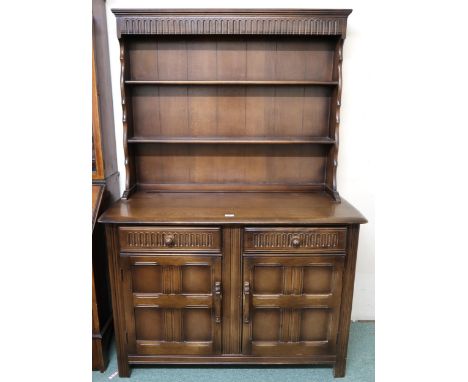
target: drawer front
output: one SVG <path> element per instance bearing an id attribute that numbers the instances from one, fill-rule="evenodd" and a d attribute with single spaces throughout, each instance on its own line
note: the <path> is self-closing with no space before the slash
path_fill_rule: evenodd
<path id="1" fill-rule="evenodd" d="M 131 227 L 119 227 L 119 238 L 121 251 L 131 252 L 186 251 L 219 252 L 221 247 L 221 234 L 219 228 L 195 227 Z"/>
<path id="2" fill-rule="evenodd" d="M 244 252 L 252 251 L 257 252 L 266 251 L 270 252 L 275 251 L 298 252 L 343 252 L 346 248 L 346 228 L 307 228 L 303 227 L 297 228 L 260 228 L 251 227 L 245 228 L 244 235 Z"/>

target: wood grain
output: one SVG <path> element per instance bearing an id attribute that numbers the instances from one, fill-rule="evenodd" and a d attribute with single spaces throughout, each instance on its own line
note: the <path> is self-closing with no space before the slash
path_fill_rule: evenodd
<path id="1" fill-rule="evenodd" d="M 173 225 L 182 224 L 233 224 L 237 225 L 246 224 L 261 224 L 281 226 L 283 224 L 305 225 L 367 223 L 366 219 L 344 199 L 339 203 L 334 203 L 325 193 L 290 193 L 234 192 L 230 193 L 216 192 L 209 193 L 159 192 L 136 192 L 132 198 L 127 201 L 122 200 L 116 203 L 101 216 L 99 221 L 103 223 L 110 223 L 169 224 Z"/>
<path id="2" fill-rule="evenodd" d="M 115 313 L 120 374 L 128 377 L 130 364 L 333 364 L 336 376 L 344 376 L 359 225 L 367 220 L 338 194 L 336 180 L 342 83 L 342 50 L 349 10 L 113 10 L 117 18 L 117 29 L 122 48 L 122 100 L 124 108 L 124 147 L 127 175 L 125 195 L 98 220 L 108 227 Z"/>
<path id="3" fill-rule="evenodd" d="M 284 86 L 273 85 L 267 86 L 262 84 L 257 86 L 191 85 L 140 86 L 132 88 L 132 97 L 134 136 L 147 137 L 188 137 L 197 138 L 222 136 L 236 138 L 253 136 L 290 137 L 308 137 L 329 138 L 329 122 L 330 106 L 333 88 L 320 85 L 307 87 L 298 85 Z"/>
<path id="4" fill-rule="evenodd" d="M 350 225 L 348 236 L 347 253 L 345 267 L 345 271 L 343 279 L 342 300 L 340 315 L 339 333 L 337 341 L 337 357 L 336 364 L 334 368 L 334 376 L 338 378 L 345 376 L 347 351 L 349 336 L 349 331 L 351 319 L 352 302 L 353 296 L 356 264 L 359 233 L 359 225 Z"/>

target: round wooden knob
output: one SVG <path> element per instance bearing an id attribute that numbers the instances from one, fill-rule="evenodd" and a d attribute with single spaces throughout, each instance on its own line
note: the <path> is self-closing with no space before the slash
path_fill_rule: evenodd
<path id="1" fill-rule="evenodd" d="M 292 246 L 296 248 L 300 246 L 301 242 L 300 243 L 300 238 L 298 236 L 294 236 L 292 239 Z"/>
<path id="2" fill-rule="evenodd" d="M 173 246 L 174 244 L 174 236 L 172 235 L 166 235 L 165 238 L 165 244 L 168 246 Z"/>

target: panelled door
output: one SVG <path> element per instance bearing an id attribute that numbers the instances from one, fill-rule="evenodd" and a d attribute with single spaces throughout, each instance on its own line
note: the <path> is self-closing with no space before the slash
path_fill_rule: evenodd
<path id="1" fill-rule="evenodd" d="M 243 277 L 243 353 L 247 355 L 264 356 L 298 356 L 327 355 L 335 353 L 342 285 L 342 278 L 345 254 L 317 255 L 248 255 L 244 254 Z"/>
<path id="2" fill-rule="evenodd" d="M 178 253 L 162 255 L 122 255 L 121 260 L 125 307 L 126 333 L 130 354 L 145 355 L 198 355 L 219 354 L 221 350 L 221 323 L 222 317 L 221 304 L 221 255 L 185 255 Z"/>

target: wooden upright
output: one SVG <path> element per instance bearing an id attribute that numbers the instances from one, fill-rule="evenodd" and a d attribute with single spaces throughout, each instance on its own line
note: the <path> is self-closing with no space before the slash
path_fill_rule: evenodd
<path id="1" fill-rule="evenodd" d="M 105 212 L 99 221 L 106 225 L 119 372 L 122 377 L 130 376 L 130 364 L 332 364 L 336 377 L 344 377 L 359 229 L 365 218 L 338 194 L 336 180 L 342 83 L 341 71 L 348 10 L 115 10 L 120 50 L 126 184 L 122 199 Z"/>
<path id="2" fill-rule="evenodd" d="M 106 250 L 106 244 L 104 228 L 101 224 L 95 224 L 98 217 L 111 203 L 119 199 L 119 190 L 115 138 L 110 80 L 109 53 L 108 54 L 106 17 L 104 0 L 93 0 L 93 35 L 92 74 L 92 216 L 92 356 L 92 366 L 93 370 L 105 371 L 108 363 L 108 349 L 113 329 Z"/>

